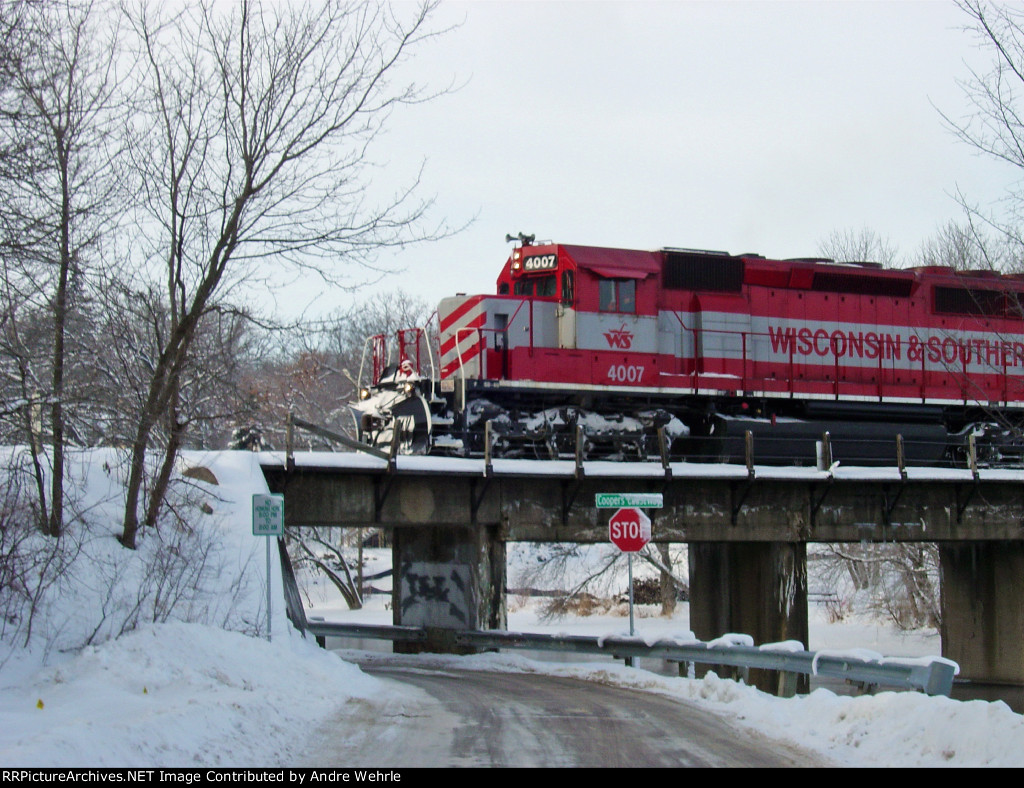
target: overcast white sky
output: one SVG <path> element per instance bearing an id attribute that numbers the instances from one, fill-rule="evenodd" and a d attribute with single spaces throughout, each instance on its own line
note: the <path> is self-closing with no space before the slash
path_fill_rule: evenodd
<path id="1" fill-rule="evenodd" d="M 790 257 L 814 255 L 830 232 L 868 228 L 909 255 L 960 211 L 951 194 L 958 188 L 978 202 L 993 202 L 1016 174 L 975 154 L 944 127 L 938 109 L 959 117 L 968 107 L 956 80 L 967 77 L 967 64 L 988 62 L 962 27 L 968 19 L 953 3 L 942 0 L 799 2 L 792 0 L 750 2 L 543 0 L 447 1 L 436 20 L 462 25 L 419 52 L 406 74 L 439 87 L 454 79 L 465 87 L 430 103 L 397 112 L 378 155 L 389 160 L 382 179 L 406 179 L 425 161 L 424 193 L 437 195 L 436 215 L 456 225 L 476 217 L 470 228 L 450 240 L 405 250 L 382 261 L 405 270 L 373 290 L 401 288 L 431 303 L 456 292 L 490 292 L 508 250 L 504 234 L 522 231 L 561 242 L 647 249 L 676 246 Z"/>

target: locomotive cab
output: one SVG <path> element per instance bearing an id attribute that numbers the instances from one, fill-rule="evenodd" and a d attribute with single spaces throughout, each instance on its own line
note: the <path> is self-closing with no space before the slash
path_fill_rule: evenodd
<path id="1" fill-rule="evenodd" d="M 494 329 L 503 335 L 502 349 L 507 355 L 500 366 L 509 378 L 552 383 L 582 382 L 591 385 L 657 385 L 658 314 L 657 299 L 661 262 L 658 253 L 552 244 L 534 245 L 529 237 L 511 253 L 497 281 L 498 296 L 508 298 L 510 303 L 494 306 Z M 485 332 L 493 327 L 481 324 L 480 329 Z"/>
<path id="2" fill-rule="evenodd" d="M 576 272 L 574 263 L 559 251 L 557 245 L 547 244 L 534 247 L 532 237 L 520 235 L 522 245 L 514 249 L 498 278 L 497 289 L 499 295 L 510 295 L 540 302 L 551 302 L 557 305 L 550 317 L 555 321 L 558 347 L 568 349 L 575 348 L 575 282 Z M 496 323 L 502 334 L 501 350 L 508 351 L 507 328 L 509 313 L 502 312 L 497 315 Z M 507 364 L 502 358 L 502 372 L 507 373 Z"/>

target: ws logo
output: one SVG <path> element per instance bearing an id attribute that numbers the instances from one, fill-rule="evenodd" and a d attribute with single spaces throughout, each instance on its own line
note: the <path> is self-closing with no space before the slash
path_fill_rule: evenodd
<path id="1" fill-rule="evenodd" d="M 623 323 L 619 329 L 613 329 L 603 334 L 611 348 L 626 350 L 631 348 L 633 333 L 627 330 L 626 325 Z"/>

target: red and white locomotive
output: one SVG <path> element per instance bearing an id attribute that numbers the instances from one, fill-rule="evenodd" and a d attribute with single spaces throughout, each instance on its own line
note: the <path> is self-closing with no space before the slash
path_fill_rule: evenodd
<path id="1" fill-rule="evenodd" d="M 964 272 L 942 267 L 887 269 L 873 263 L 839 264 L 819 259 L 770 260 L 758 255 L 670 248 L 648 251 L 543 243 L 522 235 L 499 274 L 494 295 L 459 295 L 442 300 L 437 311 L 439 358 L 423 348 L 423 331 L 400 332 L 394 364 L 385 359 L 385 340 L 376 337 L 373 380 L 355 404 L 362 441 L 389 445 L 399 424 L 406 452 L 480 454 L 487 422 L 494 455 L 544 457 L 572 456 L 581 434 L 587 455 L 639 460 L 658 455 L 667 439 L 673 459 L 725 460 L 742 455 L 750 432 L 761 463 L 814 463 L 816 443 L 828 432 L 834 457 L 848 463 L 892 463 L 898 438 L 908 462 L 941 463 L 962 460 L 970 435 L 984 461 L 1019 462 L 1024 446 L 1018 436 L 1024 415 L 1024 277 L 981 271 Z"/>

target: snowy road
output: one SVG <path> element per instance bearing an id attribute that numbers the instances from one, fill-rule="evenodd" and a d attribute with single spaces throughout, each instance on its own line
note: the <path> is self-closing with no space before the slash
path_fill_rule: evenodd
<path id="1" fill-rule="evenodd" d="M 686 766 L 701 767 L 816 767 L 833 765 L 823 758 L 733 727 L 712 713 L 683 701 L 653 693 L 567 678 L 532 674 L 492 673 L 433 667 L 413 657 L 387 656 L 364 663 L 363 670 L 377 677 L 402 684 L 403 700 L 390 703 L 385 712 L 356 703 L 347 705 L 336 729 L 329 723 L 314 741 L 307 766 L 324 767 L 675 767 Z"/>

